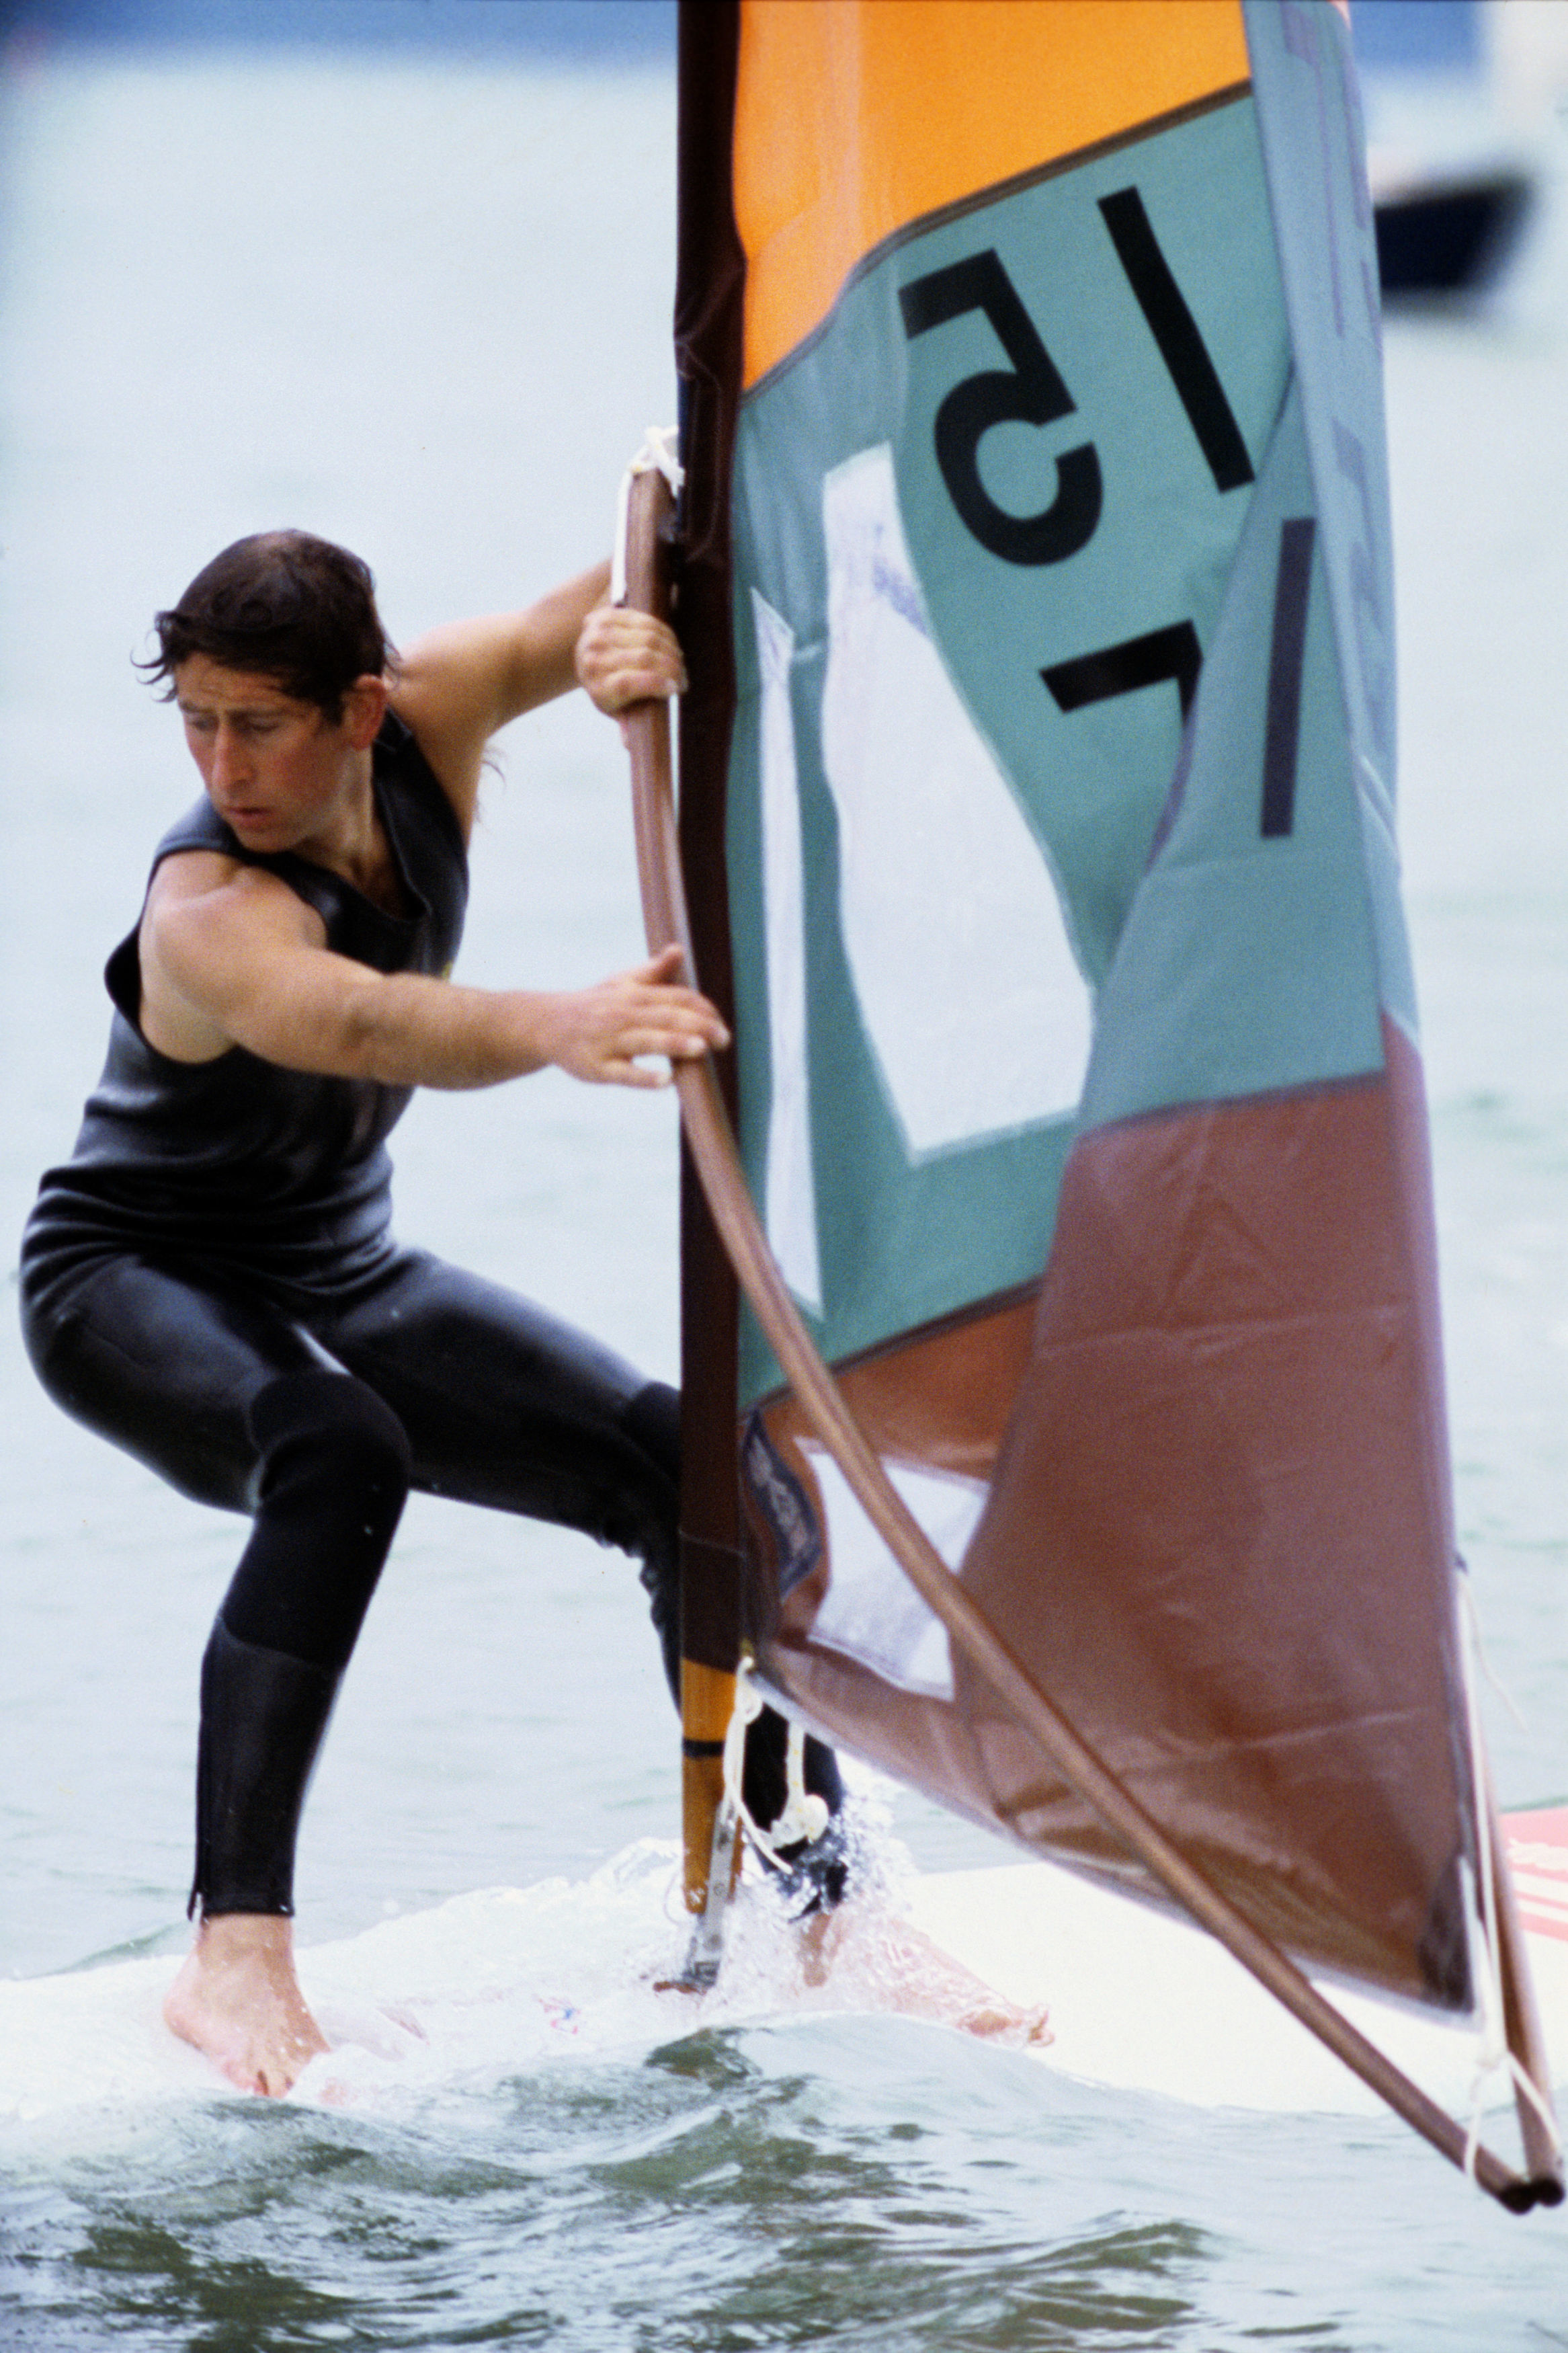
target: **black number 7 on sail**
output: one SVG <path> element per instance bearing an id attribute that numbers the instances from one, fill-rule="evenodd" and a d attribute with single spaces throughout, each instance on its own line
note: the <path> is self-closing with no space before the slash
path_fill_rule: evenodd
<path id="1" fill-rule="evenodd" d="M 1190 618 L 1043 669 L 1039 674 L 1063 713 L 1074 712 L 1090 703 L 1128 694 L 1166 680 L 1175 682 L 1184 723 L 1192 707 L 1202 666 L 1202 648 Z"/>
<path id="2" fill-rule="evenodd" d="M 1287 517 L 1281 522 L 1267 688 L 1258 831 L 1265 839 L 1287 839 L 1293 831 L 1307 621 L 1316 532 L 1315 517 Z M 1175 683 L 1184 723 L 1191 712 L 1202 668 L 1202 648 L 1190 618 L 1046 667 L 1039 675 L 1064 714 L 1167 681 Z"/>

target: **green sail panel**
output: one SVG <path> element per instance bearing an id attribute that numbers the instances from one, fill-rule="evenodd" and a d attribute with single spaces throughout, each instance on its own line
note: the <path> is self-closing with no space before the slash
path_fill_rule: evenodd
<path id="1" fill-rule="evenodd" d="M 1274 446 L 1290 381 L 1289 344 L 1252 104 L 1242 96 L 914 230 L 861 269 L 818 333 L 743 403 L 733 459 L 738 702 L 728 813 L 743 1156 L 785 1270 L 830 1361 L 1035 1279 L 1044 1266 L 1104 990 L 1163 813 L 1204 662 L 1225 607 L 1258 467 Z M 1071 402 L 1046 429 L 1008 416 L 977 432 L 963 419 L 979 403 Z M 771 1354 L 747 1328 L 742 1391 L 748 1401 L 777 1384 Z M 1318 1067 L 1342 1068 L 1354 1012 L 1334 1008 Z M 1197 353 L 1161 347 L 1173 300 Z M 1020 551 L 1005 526 L 1045 517 Z"/>

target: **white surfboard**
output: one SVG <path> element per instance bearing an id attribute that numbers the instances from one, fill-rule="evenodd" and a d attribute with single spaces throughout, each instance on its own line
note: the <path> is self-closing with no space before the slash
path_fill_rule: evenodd
<path id="1" fill-rule="evenodd" d="M 895 2009 L 958 2022 L 963 2006 L 918 2000 L 920 1963 L 880 1966 L 900 1951 L 897 1921 L 886 1917 L 819 1982 L 803 1967 L 800 1934 L 764 1892 L 742 1895 L 718 1989 L 701 2000 L 657 1989 L 680 1958 L 687 1931 L 673 1894 L 679 1861 L 673 1845 L 642 1841 L 586 1881 L 481 1891 L 299 1955 L 304 1992 L 334 2048 L 305 2071 L 294 2097 L 358 2106 L 395 2102 L 437 2085 L 523 2071 L 554 2057 L 631 2056 L 702 2029 L 763 2022 L 805 2010 Z M 911 1926 L 1008 2003 L 1048 2010 L 1051 2042 L 1028 2046 L 1031 2057 L 1083 2081 L 1211 2106 L 1355 2114 L 1376 2112 L 1375 2098 L 1203 1932 L 1045 1863 L 1003 1862 L 993 1868 L 912 1878 L 893 1907 Z M 160 2004 L 180 1960 L 168 1955 L 0 1985 L 0 2125 L 20 2126 L 68 2110 L 233 2095 L 206 2061 L 163 2028 Z M 1554 2081 L 1568 2084 L 1568 1808 L 1510 1817 L 1506 1825 Z M 1477 2022 L 1444 2025 L 1425 2011 L 1326 1988 L 1351 2018 L 1454 2115 L 1468 2116 L 1477 2083 Z M 1482 2087 L 1487 2107 L 1508 2101 L 1507 2079 L 1495 2073 Z"/>

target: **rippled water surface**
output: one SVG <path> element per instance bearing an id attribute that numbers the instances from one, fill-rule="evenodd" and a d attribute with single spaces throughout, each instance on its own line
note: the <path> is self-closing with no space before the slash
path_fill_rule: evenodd
<path id="1" fill-rule="evenodd" d="M 694 2032 L 616 2010 L 587 1890 L 596 1871 L 675 1827 L 673 1735 L 631 1572 L 574 1539 L 424 1501 L 412 1507 L 336 1720 L 300 1861 L 300 1937 L 350 1945 L 482 1888 L 565 1889 L 547 2000 L 455 1964 L 426 1989 L 468 2057 L 442 2072 L 395 2054 L 309 2104 L 251 2104 L 182 2075 L 107 2103 L 67 2098 L 95 2010 L 59 2010 L 35 2057 L 54 2095 L 0 2126 L 0 2343 L 35 2348 L 406 2347 L 1008 2348 L 1326 2347 L 1355 2353 L 1534 2353 L 1568 2342 L 1568 2225 L 1499 2215 L 1392 2122 L 1206 2110 L 1076 2084 L 1026 2056 L 896 2017 L 762 2011 Z M 171 721 L 129 670 L 148 618 L 226 538 L 269 522 L 301 522 L 365 550 L 395 631 L 528 598 L 606 543 L 616 475 L 646 423 L 668 416 L 672 92 L 663 76 L 32 49 L 9 57 L 0 144 L 0 801 L 6 914 L 0 925 L 0 1227 L 15 1235 L 40 1167 L 65 1149 L 102 1049 L 101 959 L 135 916 L 148 848 L 192 792 Z M 1460 1518 L 1494 1665 L 1522 1714 L 1490 1708 L 1503 1801 L 1568 1795 L 1568 856 L 1563 631 L 1568 603 L 1568 278 L 1552 232 L 1497 314 L 1392 322 L 1388 351 L 1402 624 L 1405 837 L 1434 1111 Z M 172 1956 L 181 1946 L 196 1661 L 237 1535 L 70 1427 L 36 1392 L 7 1317 L 1 1331 L 0 1968 L 18 1978 Z M 665 1376 L 675 1366 L 673 1134 L 669 1103 L 592 1093 L 550 1076 L 489 1095 L 420 1102 L 399 1134 L 401 1229 L 543 1298 Z M 586 979 L 639 953 L 623 781 L 613 730 L 565 705 L 513 730 L 479 839 L 466 976 L 480 982 Z M 992 1860 L 993 1849 L 906 1801 L 893 1827 L 925 1872 Z"/>
<path id="2" fill-rule="evenodd" d="M 1197 2131 L 1184 2114 L 1124 2095 L 1112 2099 L 906 2021 L 839 2019 L 826 2031 L 790 2026 L 673 2042 L 634 2063 L 544 2066 L 378 2121 L 242 2101 L 40 2137 L 9 2173 L 17 2343 L 242 2346 L 547 2344 L 595 2353 L 826 2344 L 873 2348 L 1155 2348 L 1227 2353 L 1261 2343 L 1327 2348 L 1547 2346 L 1560 2341 L 1562 2247 L 1484 2213 L 1391 2126 L 1345 2132 L 1332 2120 L 1208 2118 Z"/>

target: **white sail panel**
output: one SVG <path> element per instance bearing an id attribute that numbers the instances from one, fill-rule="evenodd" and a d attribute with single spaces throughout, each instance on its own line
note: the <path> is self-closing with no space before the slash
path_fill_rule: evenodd
<path id="1" fill-rule="evenodd" d="M 763 908 L 771 1065 L 773 1081 L 764 1184 L 764 1219 L 769 1242 L 794 1294 L 807 1307 L 820 1313 L 822 1302 L 807 1081 L 804 876 L 795 733 L 789 690 L 795 636 L 784 617 L 753 586 L 752 595 L 762 687 L 760 744 Z"/>
<path id="2" fill-rule="evenodd" d="M 824 766 L 839 819 L 841 931 L 862 1017 L 910 1157 L 1063 1114 L 1078 1105 L 1087 1065 L 1093 1013 L 1045 854 L 939 655 L 907 543 L 888 445 L 864 451 L 826 474 L 822 494 L 828 575 L 828 651 L 821 715 Z"/>
<path id="3" fill-rule="evenodd" d="M 950 1700 L 955 1695 L 948 1630 L 921 1598 L 870 1522 L 833 1458 L 815 1444 L 805 1447 L 822 1495 L 829 1541 L 830 1583 L 811 1629 L 814 1641 L 849 1655 L 900 1689 Z M 887 1462 L 889 1480 L 947 1567 L 958 1571 L 988 1493 L 984 1482 Z"/>

